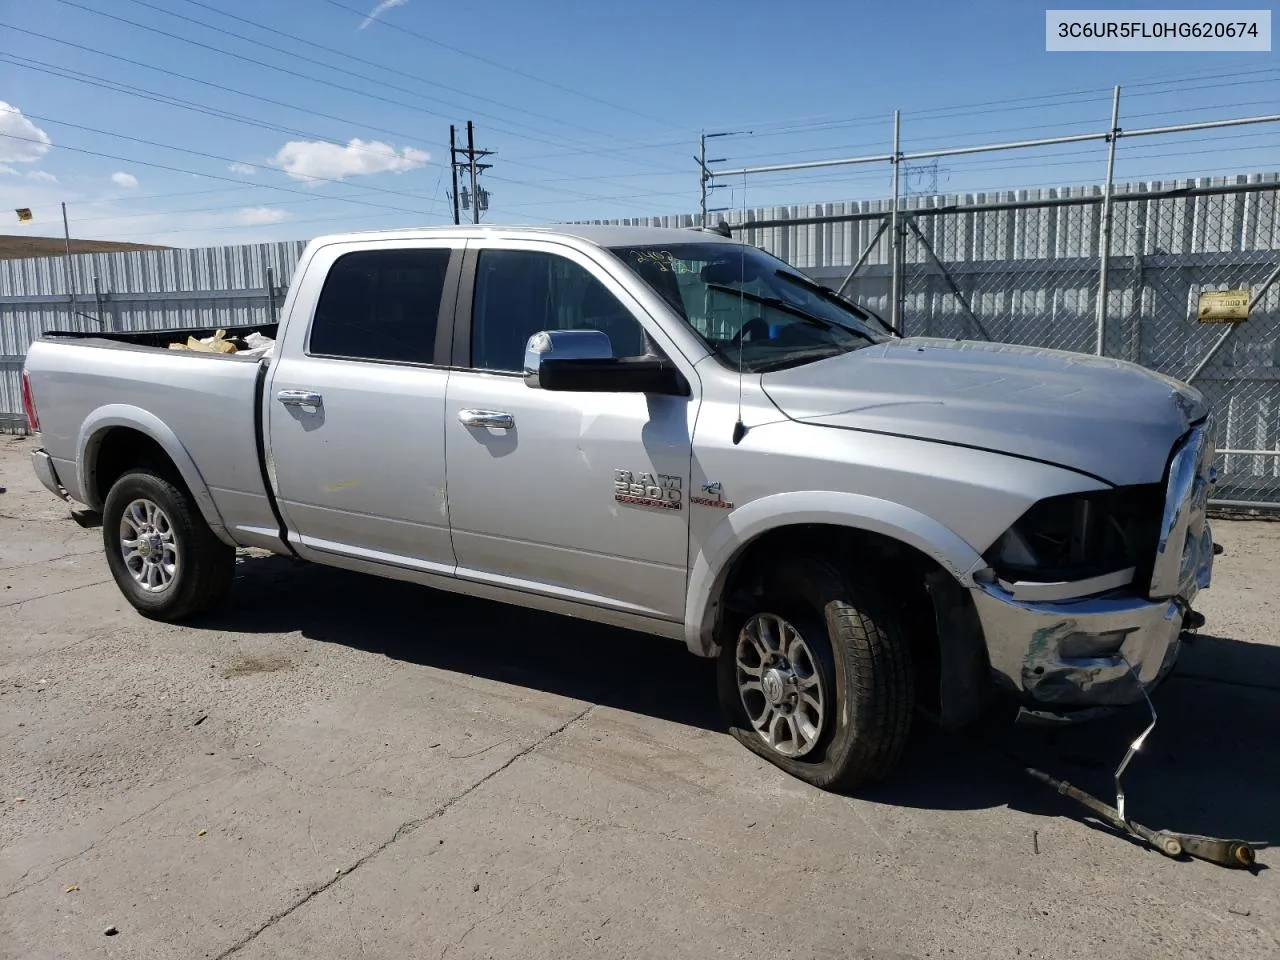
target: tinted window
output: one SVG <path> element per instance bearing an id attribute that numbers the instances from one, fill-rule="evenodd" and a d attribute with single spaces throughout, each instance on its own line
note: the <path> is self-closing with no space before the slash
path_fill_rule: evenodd
<path id="1" fill-rule="evenodd" d="M 589 329 L 602 331 L 610 337 L 615 358 L 645 355 L 647 345 L 641 326 L 631 313 L 604 285 L 581 266 L 563 257 L 537 251 L 483 250 L 479 253 L 474 297 L 472 339 L 472 366 L 482 369 L 517 372 L 522 370 L 525 346 L 532 335 L 542 330 Z"/>
<path id="2" fill-rule="evenodd" d="M 311 331 L 309 349 L 313 355 L 417 363 L 432 363 L 441 298 L 450 255 L 449 249 L 365 251 L 346 254 L 334 262 L 321 293 Z"/>

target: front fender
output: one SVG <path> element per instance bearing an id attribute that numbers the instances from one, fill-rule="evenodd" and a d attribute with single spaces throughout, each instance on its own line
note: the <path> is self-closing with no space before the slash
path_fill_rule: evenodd
<path id="1" fill-rule="evenodd" d="M 158 443 L 176 467 L 207 524 L 218 538 L 229 545 L 235 545 L 227 530 L 207 485 L 196 464 L 173 430 L 155 415 L 141 408 L 126 404 L 108 404 L 94 410 L 82 424 L 77 440 L 77 472 L 80 489 L 90 509 L 100 511 L 103 505 L 94 492 L 93 478 L 100 445 L 108 430 L 118 427 L 136 430 Z"/>
<path id="2" fill-rule="evenodd" d="M 727 515 L 708 537 L 692 563 L 685 612 L 685 639 L 690 651 L 705 657 L 715 654 L 714 630 L 725 580 L 733 562 L 747 545 L 763 534 L 782 527 L 811 524 L 837 525 L 883 535 L 912 546 L 932 558 L 964 587 L 972 586 L 972 573 L 984 565 L 980 554 L 952 530 L 917 510 L 890 501 L 859 494 L 828 491 L 802 491 L 773 494 L 740 506 Z"/>

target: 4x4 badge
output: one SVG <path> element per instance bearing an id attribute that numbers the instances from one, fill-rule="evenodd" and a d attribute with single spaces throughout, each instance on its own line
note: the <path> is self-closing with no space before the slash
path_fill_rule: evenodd
<path id="1" fill-rule="evenodd" d="M 702 484 L 702 490 L 709 496 L 690 496 L 690 502 L 694 504 L 725 509 L 731 509 L 735 506 L 733 502 L 724 500 L 722 486 L 719 481 L 711 481 Z"/>

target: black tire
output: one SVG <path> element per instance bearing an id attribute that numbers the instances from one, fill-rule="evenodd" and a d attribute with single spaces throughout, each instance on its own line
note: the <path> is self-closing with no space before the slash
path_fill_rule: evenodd
<path id="1" fill-rule="evenodd" d="M 786 563 L 766 578 L 761 595 L 754 599 L 752 609 L 728 622 L 722 638 L 718 669 L 719 698 L 733 735 L 749 749 L 800 779 L 825 790 L 848 791 L 885 777 L 899 760 L 908 738 L 914 707 L 914 687 L 909 645 L 888 607 L 875 601 L 880 591 L 855 587 L 836 565 L 820 557 L 803 557 Z M 811 654 L 812 666 L 826 698 L 822 727 L 803 756 L 786 756 L 770 745 L 752 723 L 743 696 L 739 690 L 738 645 L 748 642 L 743 631 L 753 618 L 762 615 L 781 617 L 797 630 Z"/>
<path id="2" fill-rule="evenodd" d="M 102 527 L 107 561 L 118 587 L 131 604 L 146 617 L 167 622 L 181 621 L 209 609 L 227 597 L 234 574 L 235 549 L 217 539 L 185 489 L 152 470 L 140 468 L 123 474 L 115 481 L 105 500 Z M 125 511 L 138 500 L 155 504 L 162 513 L 177 549 L 167 585 L 149 591 L 136 579 L 122 551 L 122 530 L 134 530 L 132 523 L 125 521 Z"/>

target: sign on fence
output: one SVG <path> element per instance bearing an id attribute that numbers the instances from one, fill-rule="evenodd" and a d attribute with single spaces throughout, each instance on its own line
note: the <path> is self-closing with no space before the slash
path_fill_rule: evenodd
<path id="1" fill-rule="evenodd" d="M 1199 295 L 1199 302 L 1197 316 L 1198 321 L 1202 323 L 1232 323 L 1248 321 L 1249 315 L 1250 289 L 1238 289 L 1236 290 L 1202 291 Z"/>

